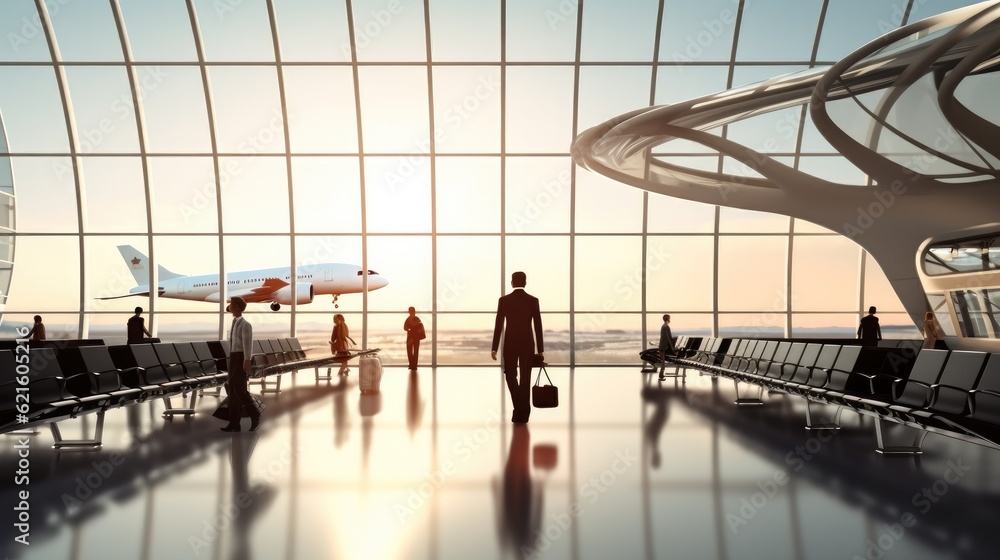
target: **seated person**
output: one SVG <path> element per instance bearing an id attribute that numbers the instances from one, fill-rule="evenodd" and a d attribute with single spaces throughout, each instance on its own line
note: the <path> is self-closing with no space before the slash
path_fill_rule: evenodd
<path id="1" fill-rule="evenodd" d="M 665 363 L 666 357 L 677 355 L 669 325 L 670 319 L 670 314 L 663 314 L 663 325 L 661 326 L 658 347 L 645 350 L 639 354 L 645 363 L 642 371 L 647 372 L 655 371 L 655 365 Z M 650 364 L 647 368 L 646 363 Z"/>

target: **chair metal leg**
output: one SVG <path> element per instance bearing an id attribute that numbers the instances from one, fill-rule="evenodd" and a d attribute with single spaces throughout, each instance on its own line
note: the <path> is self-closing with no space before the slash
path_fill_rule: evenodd
<path id="1" fill-rule="evenodd" d="M 877 453 L 892 455 L 917 455 L 922 454 L 921 444 L 928 432 L 906 425 L 887 421 L 882 418 L 876 418 L 876 425 Z"/>
<path id="2" fill-rule="evenodd" d="M 763 386 L 756 386 L 756 396 L 746 396 L 746 392 L 742 397 L 740 393 L 740 381 L 734 380 L 737 397 L 733 404 L 741 406 L 755 406 L 764 404 L 762 399 L 763 391 Z M 750 394 L 753 394 L 752 389 Z"/>
<path id="3" fill-rule="evenodd" d="M 840 420 L 843 411 L 843 407 L 837 406 L 835 411 L 831 411 L 832 405 L 807 400 L 806 419 L 806 430 L 837 430 L 841 429 Z"/>
<path id="4" fill-rule="evenodd" d="M 162 417 L 169 419 L 176 415 L 183 415 L 189 417 L 195 414 L 195 407 L 197 395 L 197 391 L 191 391 L 191 397 L 189 406 L 186 408 L 173 408 L 171 400 L 171 397 L 163 398 L 166 409 L 162 413 Z"/>
<path id="5" fill-rule="evenodd" d="M 103 410 L 97 413 L 97 424 L 94 439 L 89 439 L 69 440 L 63 439 L 59 428 L 56 421 L 49 424 L 54 441 L 52 448 L 58 451 L 92 451 L 101 449 L 105 414 Z"/>

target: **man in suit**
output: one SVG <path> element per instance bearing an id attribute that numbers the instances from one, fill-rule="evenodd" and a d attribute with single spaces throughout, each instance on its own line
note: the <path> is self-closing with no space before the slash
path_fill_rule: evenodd
<path id="1" fill-rule="evenodd" d="M 248 390 L 248 376 L 251 369 L 252 345 L 252 325 L 242 315 L 248 305 L 242 297 L 232 297 L 227 309 L 234 316 L 230 332 L 230 355 L 228 367 L 229 417 L 229 424 L 220 430 L 228 432 L 237 432 L 241 430 L 240 423 L 244 409 L 251 415 L 251 431 L 257 431 L 261 414 L 258 410 Z"/>
<path id="2" fill-rule="evenodd" d="M 531 372 L 535 350 L 543 358 L 544 351 L 542 326 L 538 299 L 525 292 L 526 276 L 524 272 L 513 272 L 511 282 L 513 290 L 508 294 L 499 298 L 491 353 L 492 359 L 496 361 L 502 329 L 504 333 L 504 344 L 503 351 L 504 373 L 513 404 L 512 423 L 527 423 L 531 412 L 530 396 Z"/>

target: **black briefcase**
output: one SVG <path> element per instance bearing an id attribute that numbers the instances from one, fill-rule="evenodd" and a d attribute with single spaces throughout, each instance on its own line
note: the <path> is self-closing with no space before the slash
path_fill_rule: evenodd
<path id="1" fill-rule="evenodd" d="M 548 375 L 544 365 L 542 365 L 539 370 L 538 376 L 535 384 L 532 388 L 532 405 L 537 408 L 552 408 L 558 406 L 558 388 L 552 384 L 551 380 Z M 545 374 L 548 384 L 543 386 L 539 384 L 543 373 Z"/>

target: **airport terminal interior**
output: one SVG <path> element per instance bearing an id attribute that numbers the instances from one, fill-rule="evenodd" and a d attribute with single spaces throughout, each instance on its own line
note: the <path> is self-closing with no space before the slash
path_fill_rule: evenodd
<path id="1" fill-rule="evenodd" d="M 13 559 L 465 559 L 980 559 L 997 555 L 1000 503 L 1000 113 L 995 102 L 1000 61 L 1000 0 L 5 0 L 0 3 L 0 393 L 0 556 Z M 230 379 L 240 380 L 230 305 L 237 296 L 248 303 L 241 320 L 253 326 L 249 390 L 261 422 L 225 433 Z M 534 403 L 526 420 L 503 374 L 518 335 L 528 333 L 546 366 L 530 370 Z M 522 271 L 542 328 L 497 301 L 515 288 Z M 335 315 L 349 328 L 348 355 L 335 346 Z M 426 336 L 413 351 L 408 308 L 421 320 Z M 558 387 L 558 405 L 544 406 L 545 385 Z"/>

